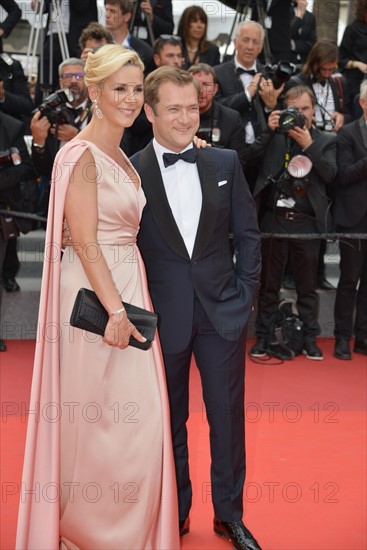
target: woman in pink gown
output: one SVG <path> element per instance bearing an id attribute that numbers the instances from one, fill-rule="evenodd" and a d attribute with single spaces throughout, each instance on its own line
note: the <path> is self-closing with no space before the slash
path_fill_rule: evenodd
<path id="1" fill-rule="evenodd" d="M 153 550 L 172 550 L 179 547 L 177 501 L 164 370 L 157 336 L 149 352 L 126 346 L 130 335 L 143 339 L 121 309 L 121 299 L 151 310 L 144 267 L 135 242 L 145 198 L 137 174 L 119 146 L 123 130 L 133 123 L 143 104 L 143 79 L 142 64 L 136 53 L 115 45 L 107 45 L 88 55 L 85 71 L 85 78 L 94 107 L 93 119 L 83 131 L 60 150 L 55 161 L 46 242 L 39 322 L 39 340 L 37 344 L 30 408 L 39 412 L 29 417 L 16 549 Z M 93 289 L 110 315 L 104 338 L 70 327 L 70 316 L 77 292 L 82 287 Z M 72 245 L 61 255 L 62 228 L 65 221 L 72 237 Z"/>

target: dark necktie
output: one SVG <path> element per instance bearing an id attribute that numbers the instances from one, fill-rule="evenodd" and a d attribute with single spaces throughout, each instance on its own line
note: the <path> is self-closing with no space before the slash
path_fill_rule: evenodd
<path id="1" fill-rule="evenodd" d="M 237 67 L 235 72 L 238 76 L 242 74 L 248 74 L 252 76 L 253 76 L 257 73 L 256 72 L 254 69 L 248 70 L 244 69 L 240 67 Z"/>
<path id="2" fill-rule="evenodd" d="M 182 153 L 174 154 L 176 153 L 163 153 L 163 162 L 165 167 L 167 167 L 173 165 L 179 160 L 181 160 L 194 164 L 196 161 L 197 152 L 195 148 L 191 148 L 186 151 Z"/>
<path id="3" fill-rule="evenodd" d="M 79 116 L 80 116 L 83 111 L 83 108 L 81 107 L 77 108 L 73 108 L 69 107 L 70 112 L 73 114 L 74 118 L 74 120 Z"/>

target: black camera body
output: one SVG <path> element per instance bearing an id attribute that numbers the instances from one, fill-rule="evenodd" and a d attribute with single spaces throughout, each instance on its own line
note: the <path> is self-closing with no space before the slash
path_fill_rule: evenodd
<path id="1" fill-rule="evenodd" d="M 330 132 L 333 131 L 333 130 L 335 126 L 335 120 L 331 119 L 327 120 L 321 121 L 317 121 L 315 124 L 318 129 L 322 131 Z"/>
<path id="2" fill-rule="evenodd" d="M 296 108 L 291 106 L 286 109 L 281 111 L 279 117 L 279 124 L 278 133 L 286 133 L 293 128 L 298 127 L 303 128 L 307 124 L 307 120 L 303 114 Z"/>
<path id="3" fill-rule="evenodd" d="M 70 111 L 66 105 L 66 104 L 70 99 L 65 91 L 66 90 L 59 90 L 54 93 L 48 96 L 46 99 L 38 108 L 42 116 L 46 116 L 51 125 L 61 125 L 68 124 L 72 125 L 74 122 L 74 115 Z"/>
<path id="4" fill-rule="evenodd" d="M 292 77 L 296 73 L 296 68 L 294 64 L 287 61 L 280 60 L 276 65 L 265 65 L 265 77 L 271 80 L 275 89 L 278 89 Z"/>
<path id="5" fill-rule="evenodd" d="M 220 128 L 215 127 L 211 128 L 205 127 L 200 127 L 196 133 L 197 137 L 206 141 L 216 147 L 218 143 L 219 143 L 221 134 L 220 129 Z"/>

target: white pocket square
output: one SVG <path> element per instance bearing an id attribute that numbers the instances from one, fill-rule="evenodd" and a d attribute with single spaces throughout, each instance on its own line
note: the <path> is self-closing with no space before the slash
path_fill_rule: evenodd
<path id="1" fill-rule="evenodd" d="M 227 184 L 227 180 L 223 180 L 223 181 L 218 182 L 218 186 L 222 186 L 226 184 Z"/>

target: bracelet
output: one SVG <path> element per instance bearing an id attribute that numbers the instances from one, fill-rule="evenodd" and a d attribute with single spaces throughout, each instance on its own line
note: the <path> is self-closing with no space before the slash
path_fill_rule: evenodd
<path id="1" fill-rule="evenodd" d="M 115 310 L 109 315 L 111 316 L 109 317 L 116 316 L 120 313 L 124 312 L 125 310 L 125 309 L 123 306 L 122 308 Z"/>

